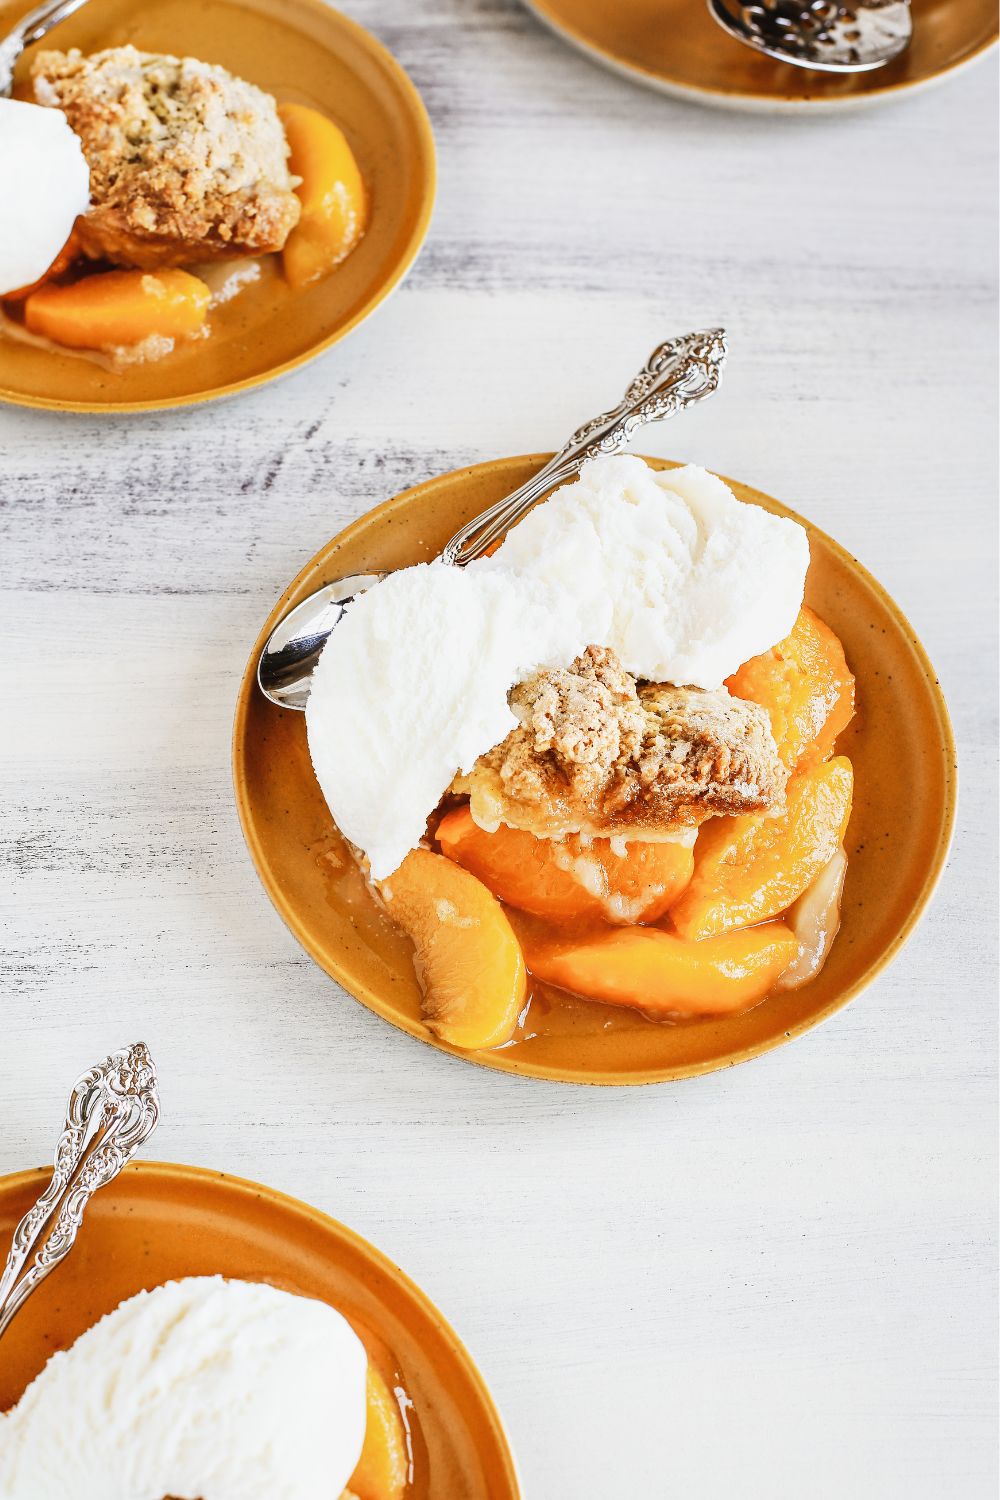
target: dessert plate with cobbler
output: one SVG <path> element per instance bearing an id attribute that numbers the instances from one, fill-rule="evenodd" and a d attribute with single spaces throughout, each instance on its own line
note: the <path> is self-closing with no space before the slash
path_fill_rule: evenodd
<path id="1" fill-rule="evenodd" d="M 314 959 L 361 1002 L 416 1038 L 489 1067 L 552 1080 L 623 1084 L 677 1079 L 743 1061 L 811 1028 L 860 992 L 898 952 L 928 901 L 947 854 L 955 803 L 955 755 L 947 711 L 931 665 L 907 621 L 876 581 L 834 541 L 773 498 L 699 468 L 631 457 L 600 457 L 528 513 L 492 554 L 461 569 L 435 560 L 452 532 L 530 478 L 547 455 L 487 461 L 420 484 L 360 518 L 319 552 L 285 591 L 254 646 L 239 696 L 233 745 L 236 797 L 251 856 L 278 911 Z M 259 692 L 254 669 L 274 624 L 319 586 L 345 574 L 390 573 L 351 605 L 319 657 L 305 714 L 278 708 Z"/>
<path id="2" fill-rule="evenodd" d="M 13 100 L 0 99 L 0 174 L 17 233 L 0 237 L 0 399 L 24 405 L 77 410 L 137 410 L 189 404 L 246 390 L 298 367 L 345 336 L 379 305 L 407 273 L 425 237 L 435 191 L 434 147 L 426 111 L 405 73 L 380 44 L 352 21 L 316 0 L 152 0 L 138 8 L 125 0 L 93 0 L 24 53 L 17 66 Z M 0 34 L 7 32 L 27 6 L 0 5 Z"/>

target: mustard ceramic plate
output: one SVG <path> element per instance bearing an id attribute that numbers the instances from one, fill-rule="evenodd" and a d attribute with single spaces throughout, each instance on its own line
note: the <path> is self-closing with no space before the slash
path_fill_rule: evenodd
<path id="1" fill-rule="evenodd" d="M 931 895 L 947 853 L 955 805 L 955 756 L 948 716 L 933 670 L 906 620 L 874 579 L 836 543 L 777 502 L 728 479 L 738 498 L 800 521 L 809 531 L 812 558 L 805 598 L 841 638 L 857 683 L 858 715 L 836 744 L 855 766 L 855 801 L 847 838 L 849 865 L 839 937 L 820 976 L 800 989 L 776 995 L 744 1014 L 672 1025 L 647 1021 L 636 1013 L 537 990 L 514 1042 L 499 1050 L 455 1054 L 504 1071 L 563 1081 L 616 1084 L 664 1081 L 725 1067 L 778 1045 L 828 1017 L 866 986 L 899 950 Z M 412 1035 L 448 1051 L 423 1025 L 410 944 L 381 913 L 335 831 L 310 766 L 303 714 L 277 708 L 260 694 L 254 676 L 259 651 L 278 618 L 316 588 L 338 576 L 393 568 L 426 560 L 437 553 L 458 527 L 526 480 L 549 455 L 502 459 L 453 472 L 405 492 L 360 519 L 320 551 L 292 583 L 269 617 L 251 654 L 239 695 L 234 734 L 235 790 L 244 832 L 264 887 L 291 930 L 320 966 L 368 1007 Z M 650 458 L 657 469 L 675 466 Z"/>
<path id="2" fill-rule="evenodd" d="M 423 104 L 402 68 L 369 33 L 319 0 L 118 0 L 93 0 L 50 34 L 42 45 L 63 49 L 75 46 L 89 52 L 129 42 L 142 50 L 187 55 L 221 65 L 272 93 L 280 101 L 313 105 L 342 127 L 356 156 L 370 196 L 370 222 L 361 243 L 327 278 L 295 291 L 282 278 L 277 257 L 265 257 L 260 281 L 211 314 L 211 336 L 180 345 L 165 359 L 113 372 L 83 358 L 15 343 L 0 334 L 0 400 L 61 410 L 128 411 L 192 404 L 246 390 L 295 369 L 343 338 L 387 298 L 412 265 L 426 234 L 434 199 L 435 163 L 432 133 Z M 1 35 L 29 6 L 21 0 L 0 7 Z M 16 93 L 30 97 L 28 74 L 33 49 L 28 49 L 18 68 Z"/>
<path id="3" fill-rule="evenodd" d="M 997 39 L 997 14 L 992 0 L 911 0 L 914 33 L 908 49 L 896 60 L 871 73 L 837 76 L 808 71 L 758 55 L 724 32 L 709 14 L 705 0 L 586 0 L 524 0 L 530 9 L 557 33 L 599 63 L 662 92 L 718 107 L 779 112 L 849 109 L 886 101 L 945 77 L 984 52 Z"/>
<path id="4" fill-rule="evenodd" d="M 499 1416 L 466 1349 L 427 1298 L 398 1269 L 363 1239 L 317 1210 L 260 1185 L 202 1169 L 162 1162 L 127 1166 L 119 1178 L 93 1196 L 73 1252 L 28 1299 L 4 1336 L 0 1369 L 0 1411 L 11 1407 L 54 1351 L 64 1348 L 123 1299 L 172 1279 L 215 1274 L 271 1284 L 330 1303 L 349 1319 L 368 1347 L 372 1362 L 413 1402 L 408 1411 L 413 1447 L 413 1480 L 406 1499 L 516 1500 L 520 1493 L 513 1462 Z M 52 1172 L 40 1168 L 0 1179 L 0 1255 L 5 1254 L 14 1227 L 39 1194 Z"/>

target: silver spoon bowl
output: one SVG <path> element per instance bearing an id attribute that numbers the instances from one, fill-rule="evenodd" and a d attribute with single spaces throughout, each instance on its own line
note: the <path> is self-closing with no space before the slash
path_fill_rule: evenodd
<path id="1" fill-rule="evenodd" d="M 855 0 L 847 5 L 834 0 L 712 0 L 707 0 L 709 11 L 720 26 L 739 41 L 770 58 L 799 67 L 822 72 L 846 74 L 866 72 L 883 66 L 904 51 L 912 36 L 912 21 L 908 0 Z"/>
<path id="2" fill-rule="evenodd" d="M 712 394 L 717 389 L 728 350 L 723 328 L 690 333 L 659 345 L 630 384 L 618 406 L 579 427 L 563 447 L 530 480 L 457 531 L 439 556 L 448 565 L 461 566 L 486 553 L 542 496 L 577 473 L 591 457 L 620 452 L 640 426 L 667 418 Z M 262 692 L 279 707 L 305 710 L 312 674 L 324 645 L 352 599 L 385 578 L 385 573 L 367 573 L 337 578 L 313 593 L 282 618 L 269 637 L 257 662 L 257 681 Z"/>
<path id="3" fill-rule="evenodd" d="M 81 8 L 88 0 L 48 0 L 23 17 L 19 22 L 0 42 L 0 97 L 9 97 L 12 91 L 14 71 L 22 53 L 26 47 L 39 41 L 55 26 Z"/>

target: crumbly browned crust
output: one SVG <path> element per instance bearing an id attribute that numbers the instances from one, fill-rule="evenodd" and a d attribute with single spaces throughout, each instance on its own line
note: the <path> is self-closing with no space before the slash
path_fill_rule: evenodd
<path id="1" fill-rule="evenodd" d="M 43 51 L 33 60 L 32 76 L 37 102 L 61 109 L 81 141 L 91 170 L 91 208 L 78 224 L 83 249 L 92 257 L 146 269 L 242 254 L 258 254 L 281 249 L 298 219 L 300 208 L 288 169 L 288 146 L 273 97 L 219 67 L 192 59 L 142 53 L 129 45 L 85 56 L 80 52 Z"/>
<path id="2" fill-rule="evenodd" d="M 470 795 L 473 816 L 483 827 L 494 828 L 501 822 L 548 838 L 574 833 L 644 837 L 667 836 L 717 813 L 760 811 L 781 802 L 787 774 L 778 756 L 766 710 L 728 694 L 654 684 L 637 685 L 613 651 L 592 646 L 567 669 L 543 672 L 514 688 L 509 702 L 520 723 L 500 745 L 479 759 L 469 774 L 456 779 L 451 790 Z"/>

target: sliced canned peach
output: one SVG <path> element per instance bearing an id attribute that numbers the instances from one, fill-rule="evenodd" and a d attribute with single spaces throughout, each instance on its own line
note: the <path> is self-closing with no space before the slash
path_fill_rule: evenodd
<path id="1" fill-rule="evenodd" d="M 759 704 L 768 710 L 778 753 L 789 770 L 804 769 L 831 756 L 836 738 L 853 717 L 855 680 L 847 665 L 842 644 L 832 630 L 810 608 L 803 606 L 791 634 L 770 650 L 746 662 L 725 684 L 733 695 Z"/>
<path id="2" fill-rule="evenodd" d="M 362 1454 L 345 1494 L 357 1500 L 402 1500 L 409 1480 L 409 1455 L 404 1424 L 398 1403 L 384 1378 L 369 1365 L 367 1378 L 366 1429 Z"/>
<path id="3" fill-rule="evenodd" d="M 824 967 L 840 928 L 842 898 L 848 862 L 845 850 L 841 846 L 811 884 L 785 914 L 784 918 L 796 938 L 798 949 L 797 957 L 782 975 L 776 987 L 781 990 L 799 988 L 814 979 Z"/>
<path id="4" fill-rule="evenodd" d="M 283 104 L 278 110 L 290 148 L 290 172 L 301 180 L 296 190 L 301 204 L 301 215 L 284 246 L 282 264 L 287 279 L 296 289 L 327 275 L 353 250 L 366 229 L 368 213 L 367 195 L 359 167 L 343 131 L 319 111 L 297 104 Z"/>
<path id="5" fill-rule="evenodd" d="M 652 922 L 665 913 L 686 886 L 693 870 L 693 850 L 689 845 L 675 842 L 631 842 L 618 854 L 609 838 L 582 839 L 575 835 L 556 842 L 501 825 L 495 833 L 487 833 L 476 824 L 467 805 L 448 812 L 439 825 L 436 836 L 443 852 L 482 881 L 502 902 L 553 921 L 600 919 L 623 923 Z"/>
<path id="6" fill-rule="evenodd" d="M 802 894 L 832 858 L 842 842 L 851 811 L 854 773 L 847 757 L 837 757 L 791 778 L 786 789 L 786 805 L 782 814 L 762 813 L 712 819 L 701 827 L 695 849 L 695 869 L 690 884 L 670 912 L 672 924 L 684 938 L 698 940 L 769 919 L 786 910 Z"/>
<path id="7" fill-rule="evenodd" d="M 585 998 L 635 1009 L 654 1019 L 718 1015 L 746 1010 L 765 996 L 797 954 L 797 940 L 783 923 L 775 922 L 695 943 L 654 927 L 613 928 L 605 926 L 573 937 L 544 926 L 535 919 L 515 916 L 514 920 L 530 972 L 539 979 Z"/>
<path id="8" fill-rule="evenodd" d="M 429 1028 L 445 1042 L 466 1050 L 496 1047 L 510 1039 L 526 997 L 526 976 L 521 948 L 500 903 L 476 877 L 443 856 L 419 847 L 409 853 L 396 872 L 378 885 L 389 914 L 415 943 L 414 965 L 423 993 L 424 1016 Z"/>
<path id="9" fill-rule="evenodd" d="M 116 271 L 96 274 L 66 285 L 45 284 L 30 295 L 25 304 L 25 324 L 29 330 L 71 348 L 96 348 L 133 345 L 151 336 L 173 338 L 194 335 L 204 326 L 211 295 L 208 287 L 197 278 L 178 268 L 156 272 Z"/>

